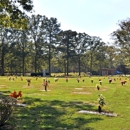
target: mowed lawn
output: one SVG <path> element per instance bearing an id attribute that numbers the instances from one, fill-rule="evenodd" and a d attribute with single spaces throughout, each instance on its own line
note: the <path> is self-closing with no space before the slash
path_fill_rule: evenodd
<path id="1" fill-rule="evenodd" d="M 65 78 L 60 78 L 56 83 L 54 78 L 47 78 L 50 82 L 48 88 L 48 92 L 44 91 L 43 82 L 44 77 L 39 77 L 36 81 L 36 77 L 24 77 L 22 82 L 20 77 L 14 77 L 14 80 L 9 80 L 9 77 L 3 76 L 5 77 L 0 77 L 0 90 L 3 94 L 8 95 L 15 90 L 17 92 L 21 90 L 23 95 L 22 99 L 18 99 L 18 103 L 22 103 L 27 105 L 23 107 L 19 106 L 16 106 L 10 119 L 7 123 L 11 124 L 15 130 L 129 130 L 130 128 L 130 82 L 129 77 L 111 77 L 113 82 L 109 84 L 108 77 L 81 77 L 79 83 L 77 82 L 76 77 L 74 78 L 68 77 L 69 81 L 67 83 Z M 97 111 L 98 105 L 98 95 L 101 94 L 105 97 L 105 102 L 107 104 L 103 107 L 103 111 L 109 113 L 114 113 L 118 115 L 114 117 L 98 114 L 92 114 L 78 113 L 82 110 Z M 103 80 L 99 91 L 97 90 L 96 85 L 99 84 L 99 79 Z M 31 84 L 29 87 L 27 84 L 27 79 L 31 79 Z M 120 81 L 126 81 L 124 80 L 128 81 L 122 86 Z M 92 80 L 95 82 L 91 83 L 91 81 Z"/>

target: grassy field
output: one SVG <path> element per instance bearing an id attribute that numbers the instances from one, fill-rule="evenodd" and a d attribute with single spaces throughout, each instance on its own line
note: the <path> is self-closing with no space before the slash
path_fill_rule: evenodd
<path id="1" fill-rule="evenodd" d="M 14 130 L 129 130 L 130 128 L 130 87 L 130 82 L 128 77 L 113 77 L 112 76 L 113 82 L 111 83 L 108 82 L 108 77 L 81 77 L 79 84 L 75 78 L 68 77 L 69 81 L 66 82 L 65 78 L 60 78 L 56 83 L 54 78 L 48 78 L 49 82 L 48 92 L 44 91 L 43 82 L 43 76 L 37 79 L 34 77 L 23 77 L 23 81 L 21 81 L 20 77 L 14 78 L 14 80 L 9 80 L 9 77 L 0 77 L 0 90 L 3 94 L 8 95 L 15 90 L 17 92 L 21 90 L 23 97 L 18 101 L 27 105 L 24 107 L 16 106 L 12 116 L 7 123 L 11 124 Z M 102 94 L 105 98 L 106 105 L 103 107 L 103 111 L 109 113 L 114 113 L 118 115 L 114 117 L 98 114 L 91 114 L 79 113 L 80 109 L 81 110 L 97 111 L 98 105 L 98 94 Z M 97 90 L 96 85 L 99 84 L 99 79 L 103 80 L 99 91 Z M 28 87 L 26 79 L 31 78 L 31 85 Z M 120 82 L 124 80 L 128 81 L 122 86 Z M 91 83 L 92 78 L 94 82 Z M 83 79 L 85 80 L 83 83 Z M 115 78 L 115 82 L 114 79 Z"/>

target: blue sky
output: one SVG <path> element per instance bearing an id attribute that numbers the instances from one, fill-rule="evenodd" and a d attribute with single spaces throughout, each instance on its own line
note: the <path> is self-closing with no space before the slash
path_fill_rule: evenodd
<path id="1" fill-rule="evenodd" d="M 91 36 L 99 36 L 103 41 L 107 43 L 108 42 L 112 43 L 112 41 L 110 38 L 110 34 L 118 28 L 119 28 L 118 23 L 120 21 L 129 18 L 130 12 L 130 0 L 33 0 L 34 7 L 35 13 L 36 14 L 44 15 L 48 17 L 53 17 L 57 18 L 59 23 L 61 23 L 61 29 L 65 30 L 69 30 L 76 31 L 82 33 L 84 32 Z"/>

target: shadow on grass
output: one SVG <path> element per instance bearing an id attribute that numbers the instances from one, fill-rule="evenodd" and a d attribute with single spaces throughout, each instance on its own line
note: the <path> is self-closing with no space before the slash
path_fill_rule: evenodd
<path id="1" fill-rule="evenodd" d="M 10 121 L 10 123 L 14 126 L 16 130 L 94 130 L 94 128 L 89 127 L 88 124 L 94 122 L 98 122 L 96 121 L 102 120 L 102 118 L 96 117 L 92 117 L 85 115 L 81 114 L 83 115 L 78 114 L 78 111 L 85 108 L 89 110 L 93 108 L 93 106 L 89 105 L 85 105 L 81 102 L 68 102 L 56 100 L 51 101 L 38 99 L 36 98 L 25 98 L 26 103 L 29 104 L 31 104 L 26 107 L 16 107 L 16 109 L 13 116 Z"/>
<path id="2" fill-rule="evenodd" d="M 6 94 L 7 93 L 8 94 L 12 92 L 8 90 L 3 90 L 5 91 L 0 91 L 1 94 Z"/>

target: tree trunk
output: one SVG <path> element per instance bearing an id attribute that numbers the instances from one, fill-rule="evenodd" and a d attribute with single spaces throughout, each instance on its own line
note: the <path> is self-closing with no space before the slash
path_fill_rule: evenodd
<path id="1" fill-rule="evenodd" d="M 49 46 L 49 57 L 48 61 L 49 63 L 48 62 L 49 66 L 49 76 L 51 76 L 51 46 L 50 48 L 51 42 L 51 32 L 50 34 L 50 38 L 49 41 L 50 39 Z"/>
<path id="2" fill-rule="evenodd" d="M 2 41 L 2 45 L 1 54 L 1 76 L 4 76 L 4 60 L 5 54 L 4 51 L 5 53 L 5 48 L 3 43 L 3 39 Z"/>
<path id="3" fill-rule="evenodd" d="M 66 77 L 66 60 L 64 60 L 64 73 Z"/>
<path id="4" fill-rule="evenodd" d="M 1 61 L 1 76 L 4 76 L 4 51 L 2 49 Z"/>
<path id="5" fill-rule="evenodd" d="M 49 66 L 49 76 L 51 76 L 51 49 L 49 44 L 49 56 L 48 60 L 49 64 L 48 62 Z"/>
<path id="6" fill-rule="evenodd" d="M 69 74 L 68 70 L 69 72 L 69 55 L 68 57 L 69 53 L 69 39 L 67 39 L 67 59 L 66 57 L 67 64 L 66 62 L 67 66 L 66 65 L 67 69 L 66 67 L 67 75 L 66 73 L 67 77 Z"/>
<path id="7" fill-rule="evenodd" d="M 69 72 L 69 62 L 68 58 L 69 59 L 67 54 L 67 64 L 66 68 L 67 66 L 66 71 L 67 71 L 66 75 L 68 76 L 69 74 L 68 70 Z"/>
<path id="8" fill-rule="evenodd" d="M 24 51 L 23 49 L 22 56 L 22 69 L 23 77 L 25 74 L 25 59 L 24 55 Z"/>
<path id="9" fill-rule="evenodd" d="M 78 62 L 79 66 L 78 64 L 79 72 L 79 77 L 81 75 L 80 64 L 80 56 L 78 56 Z"/>
<path id="10" fill-rule="evenodd" d="M 36 60 L 37 56 L 35 54 L 35 60 L 34 58 L 35 62 L 34 60 L 35 63 L 35 67 L 34 65 L 35 70 L 35 74 L 37 70 L 37 64 Z"/>

